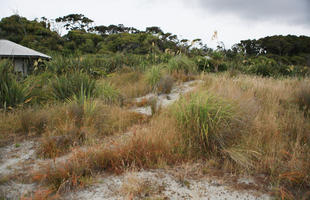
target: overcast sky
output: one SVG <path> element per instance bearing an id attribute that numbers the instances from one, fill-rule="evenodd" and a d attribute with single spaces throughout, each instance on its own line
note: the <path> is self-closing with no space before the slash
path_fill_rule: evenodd
<path id="1" fill-rule="evenodd" d="M 185 38 L 190 39 L 201 38 L 210 47 L 216 47 L 216 42 L 211 40 L 214 31 L 218 31 L 218 40 L 223 41 L 227 48 L 243 39 L 253 39 L 277 34 L 285 35 L 289 34 L 310 36 L 310 0 L 52 0 L 0 0 L 0 18 L 9 16 L 16 13 L 29 19 L 40 18 L 44 16 L 48 18 L 55 18 L 74 13 L 83 14 L 89 18 L 94 20 L 96 25 L 124 24 L 126 26 L 132 26 L 143 30 L 149 26 L 158 26 L 165 32 L 171 32 L 178 35 L 181 39 Z"/>

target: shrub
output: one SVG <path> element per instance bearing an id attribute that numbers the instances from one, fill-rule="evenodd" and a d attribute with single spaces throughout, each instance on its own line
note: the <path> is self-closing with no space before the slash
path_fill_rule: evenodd
<path id="1" fill-rule="evenodd" d="M 192 94 L 186 97 L 181 98 L 177 104 L 173 108 L 173 114 L 177 121 L 180 129 L 180 133 L 185 143 L 184 147 L 187 152 L 197 153 L 201 155 L 219 153 L 226 147 L 231 139 L 231 136 L 229 132 L 229 128 L 233 113 L 232 105 L 216 97 L 206 93 L 199 94 Z"/>
<path id="2" fill-rule="evenodd" d="M 11 73 L 12 67 L 13 69 L 12 63 L 6 60 L 0 62 L 0 108 L 4 108 L 5 109 L 9 107 L 13 107 L 24 102 L 26 99 L 26 90 L 23 86 L 23 85 L 16 81 L 16 77 Z"/>
<path id="3" fill-rule="evenodd" d="M 194 73 L 198 71 L 197 66 L 194 61 L 185 56 L 176 56 L 172 58 L 171 58 L 168 63 L 168 69 L 171 74 L 174 71 L 182 71 L 186 73 L 186 74 L 190 73 Z"/>
<path id="4" fill-rule="evenodd" d="M 63 101 L 71 98 L 75 95 L 77 97 L 83 96 L 90 97 L 96 97 L 98 94 L 96 88 L 96 84 L 95 80 L 92 80 L 88 75 L 81 73 L 73 73 L 75 74 L 62 75 L 58 77 L 56 76 L 54 80 L 51 81 L 52 93 L 53 97 L 57 100 L 59 100 Z"/>

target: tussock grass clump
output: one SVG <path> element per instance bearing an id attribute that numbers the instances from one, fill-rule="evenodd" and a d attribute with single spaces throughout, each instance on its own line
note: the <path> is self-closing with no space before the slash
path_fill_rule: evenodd
<path id="1" fill-rule="evenodd" d="M 179 72 L 181 71 L 185 73 L 186 74 L 192 74 L 197 72 L 198 70 L 197 66 L 194 61 L 185 56 L 176 56 L 172 58 L 171 58 L 168 63 L 168 70 L 170 73 L 175 72 Z"/>
<path id="2" fill-rule="evenodd" d="M 125 175 L 124 182 L 121 187 L 120 192 L 125 196 L 128 198 L 132 197 L 139 198 L 144 198 L 149 196 L 155 193 L 156 189 L 158 189 L 156 184 L 152 183 L 148 180 L 138 177 L 137 174 L 133 173 L 128 173 Z"/>
<path id="3" fill-rule="evenodd" d="M 304 111 L 304 113 L 306 116 L 309 115 L 310 107 L 310 83 L 303 82 L 300 86 L 300 88 L 296 95 L 296 97 L 297 103 L 300 109 L 300 110 Z"/>
<path id="4" fill-rule="evenodd" d="M 231 104 L 219 98 L 206 93 L 199 93 L 197 94 L 192 94 L 186 97 L 181 98 L 179 102 L 173 107 L 173 114 L 177 121 L 180 131 L 181 136 L 185 143 L 184 150 L 190 152 L 200 155 L 208 154 L 206 155 L 222 153 L 221 151 L 230 143 L 235 136 L 230 131 L 230 124 L 232 120 L 234 112 Z"/>
<path id="5" fill-rule="evenodd" d="M 26 100 L 27 95 L 26 94 L 26 90 L 20 83 L 16 81 L 16 77 L 10 72 L 14 69 L 12 63 L 7 60 L 2 60 L 4 61 L 0 61 L 0 108 L 4 108 L 5 109 L 9 107 L 13 107 L 18 105 L 22 103 Z"/>
<path id="6" fill-rule="evenodd" d="M 19 121 L 20 119 L 20 128 L 18 131 L 24 134 L 35 133 L 38 135 L 40 135 L 45 132 L 48 122 L 48 113 L 42 110 L 39 111 L 35 109 L 30 108 L 20 113 Z"/>
<path id="7" fill-rule="evenodd" d="M 145 95 L 145 94 L 149 93 L 152 89 L 150 85 L 147 82 L 144 74 L 140 72 L 132 71 L 128 71 L 130 72 L 123 72 L 111 75 L 107 80 L 109 82 L 118 90 L 123 97 L 128 98 L 132 98 Z"/>
<path id="8" fill-rule="evenodd" d="M 68 152 L 70 152 L 69 151 L 71 147 L 83 144 L 86 136 L 85 134 L 86 133 L 81 130 L 77 128 L 72 128 L 64 132 L 60 135 L 50 135 L 48 134 L 41 138 L 39 145 L 36 152 L 39 157 L 44 158 L 54 158 L 62 155 Z"/>
<path id="9" fill-rule="evenodd" d="M 162 77 L 161 77 L 158 83 L 157 91 L 158 93 L 169 94 L 171 92 L 174 82 L 173 78 L 171 76 L 167 75 L 166 75 Z"/>
<path id="10" fill-rule="evenodd" d="M 154 90 L 158 87 L 158 83 L 160 80 L 162 76 L 162 66 L 156 65 L 154 66 L 153 66 L 148 70 L 146 75 L 147 81 L 147 82 L 153 89 Z"/>
<path id="11" fill-rule="evenodd" d="M 102 83 L 98 84 L 99 86 L 99 90 L 98 88 L 100 95 L 100 99 L 104 101 L 107 104 L 115 104 L 122 105 L 123 103 L 124 98 L 123 97 L 120 93 L 111 83 L 104 81 Z"/>

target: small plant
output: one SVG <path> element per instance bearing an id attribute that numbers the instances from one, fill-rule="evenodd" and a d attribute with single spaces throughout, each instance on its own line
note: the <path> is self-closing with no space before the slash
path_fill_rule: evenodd
<path id="1" fill-rule="evenodd" d="M 121 193 L 128 197 L 137 197 L 141 198 L 145 197 L 150 196 L 151 193 L 153 193 L 153 187 L 149 181 L 143 179 L 138 177 L 137 175 L 133 173 L 126 174 L 124 182 L 121 188 Z"/>

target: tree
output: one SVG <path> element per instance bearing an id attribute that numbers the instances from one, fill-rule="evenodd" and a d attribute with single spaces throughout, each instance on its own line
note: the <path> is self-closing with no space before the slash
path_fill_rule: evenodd
<path id="1" fill-rule="evenodd" d="M 147 33 L 155 34 L 159 34 L 159 35 L 163 34 L 163 31 L 159 28 L 161 27 L 153 26 L 151 27 L 147 27 L 146 30 Z"/>
<path id="2" fill-rule="evenodd" d="M 40 51 L 47 52 L 52 50 L 54 51 L 58 51 L 62 50 L 63 39 L 55 32 L 50 30 L 48 24 L 43 21 L 39 22 L 35 20 L 30 21 L 25 18 L 18 15 L 13 15 L 9 17 L 2 18 L 0 22 L 0 38 L 7 39 L 30 48 Z"/>
<path id="3" fill-rule="evenodd" d="M 90 19 L 81 14 L 70 14 L 65 16 L 56 18 L 56 22 L 60 23 L 64 23 L 64 28 L 65 26 L 66 30 L 86 30 L 93 22 L 94 21 Z"/>

